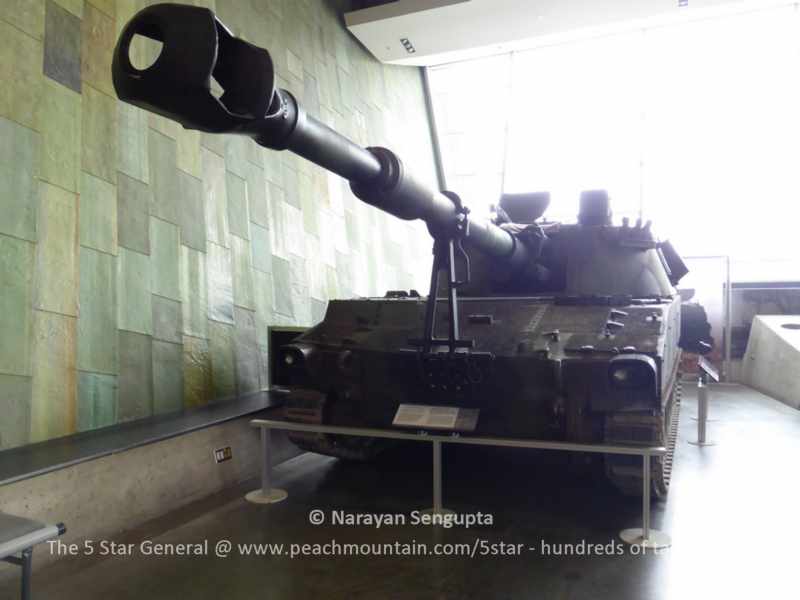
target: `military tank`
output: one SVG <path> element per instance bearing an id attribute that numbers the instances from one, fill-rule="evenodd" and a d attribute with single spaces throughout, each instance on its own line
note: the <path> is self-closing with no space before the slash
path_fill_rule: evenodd
<path id="1" fill-rule="evenodd" d="M 550 197 L 542 193 L 503 195 L 491 220 L 474 219 L 455 192 L 434 190 L 415 179 L 398 156 L 387 148 L 361 147 L 307 114 L 290 92 L 277 88 L 269 52 L 235 37 L 208 9 L 165 3 L 142 9 L 125 27 L 115 49 L 111 74 L 119 99 L 181 122 L 184 127 L 214 133 L 233 133 L 248 136 L 269 149 L 289 150 L 348 180 L 355 197 L 398 218 L 425 221 L 432 238 L 433 263 L 427 297 L 413 290 L 389 291 L 385 297 L 331 300 L 323 321 L 279 350 L 290 377 L 286 419 L 307 423 L 384 428 L 407 427 L 481 435 L 530 438 L 590 443 L 666 445 L 670 454 L 653 459 L 651 489 L 658 498 L 667 494 L 679 403 L 681 301 L 673 287 L 688 270 L 670 243 L 656 239 L 648 222 L 613 224 L 609 196 L 599 189 L 581 194 L 576 223 L 566 224 L 542 220 Z M 300 433 L 292 437 L 304 449 L 346 458 L 368 459 L 384 449 L 384 440 Z M 625 493 L 642 494 L 641 468 L 636 457 L 605 456 L 606 476 Z M 162 42 L 161 54 L 151 66 L 140 71 L 130 63 L 129 47 L 135 34 Z M 212 76 L 225 91 L 212 94 Z"/>

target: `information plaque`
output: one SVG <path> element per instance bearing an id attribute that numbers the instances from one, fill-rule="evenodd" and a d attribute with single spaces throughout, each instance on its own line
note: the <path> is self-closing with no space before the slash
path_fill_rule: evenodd
<path id="1" fill-rule="evenodd" d="M 400 404 L 393 420 L 393 426 L 422 429 L 429 429 L 470 432 L 475 430 L 480 410 L 456 407 L 413 404 Z"/>

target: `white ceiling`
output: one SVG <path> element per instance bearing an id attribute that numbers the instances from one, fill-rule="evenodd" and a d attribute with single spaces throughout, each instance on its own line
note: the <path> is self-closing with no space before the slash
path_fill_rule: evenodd
<path id="1" fill-rule="evenodd" d="M 760 7 L 792 3 L 787 0 L 596 0 L 399 0 L 391 3 L 348 13 L 344 16 L 348 28 L 380 61 L 396 64 L 427 66 L 537 46 L 590 35 L 600 35 L 631 28 L 712 16 L 719 13 L 756 9 Z M 411 42 L 416 52 L 410 54 L 401 42 L 405 38 Z"/>

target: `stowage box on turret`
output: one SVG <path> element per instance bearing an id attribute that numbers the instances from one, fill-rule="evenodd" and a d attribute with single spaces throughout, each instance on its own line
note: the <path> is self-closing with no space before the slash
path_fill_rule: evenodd
<path id="1" fill-rule="evenodd" d="M 612 225 L 610 201 L 604 191 L 582 193 L 575 225 L 542 221 L 549 198 L 546 194 L 503 195 L 490 222 L 471 218 L 456 193 L 435 191 L 415 180 L 395 154 L 386 148 L 362 148 L 307 114 L 289 92 L 277 88 L 269 52 L 234 37 L 207 9 L 164 3 L 141 10 L 123 30 L 114 55 L 113 78 L 117 94 L 123 100 L 181 122 L 185 127 L 215 133 L 239 133 L 275 150 L 289 150 L 349 180 L 356 197 L 399 218 L 425 220 L 433 240 L 433 265 L 427 297 L 413 291 L 389 292 L 382 298 L 331 300 L 324 320 L 278 351 L 289 370 L 291 381 L 286 418 L 309 423 L 385 428 L 409 426 L 419 429 L 459 431 L 467 435 L 489 435 L 592 443 L 666 445 L 671 453 L 653 460 L 651 490 L 657 496 L 666 495 L 677 416 L 679 349 L 703 347 L 703 342 L 681 334 L 681 304 L 673 286 L 688 271 L 670 244 L 656 240 L 647 223 Z M 292 438 L 306 449 L 344 457 L 369 458 L 384 446 L 375 439 L 297 433 Z M 606 475 L 624 492 L 642 493 L 641 469 L 636 457 L 606 456 Z M 137 34 L 163 42 L 162 52 L 151 67 L 138 71 L 129 60 L 130 41 Z M 225 91 L 220 97 L 210 92 L 212 76 Z"/>

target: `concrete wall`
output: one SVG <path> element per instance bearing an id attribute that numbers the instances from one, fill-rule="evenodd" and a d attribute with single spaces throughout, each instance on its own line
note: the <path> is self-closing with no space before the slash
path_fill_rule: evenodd
<path id="1" fill-rule="evenodd" d="M 29 517 L 51 523 L 64 522 L 69 530 L 61 539 L 68 543 L 76 543 L 86 539 L 111 539 L 146 522 L 243 481 L 257 477 L 259 472 L 260 443 L 257 432 L 249 424 L 249 418 L 243 418 L 203 430 L 76 465 L 37 477 L 0 487 L 0 509 L 5 512 Z M 273 462 L 277 464 L 297 454 L 299 450 L 288 442 L 283 434 L 276 431 L 273 435 Z M 35 566 L 39 568 L 56 560 L 44 545 L 35 550 Z M 234 454 L 231 460 L 217 464 L 213 457 L 213 449 L 230 446 Z M 0 583 L 18 575 L 18 569 L 0 562 Z"/>
<path id="2" fill-rule="evenodd" d="M 171 411 L 266 386 L 267 328 L 270 324 L 308 325 L 322 318 L 327 299 L 425 286 L 430 241 L 423 227 L 395 221 L 356 201 L 342 181 L 291 155 L 269 152 L 242 138 L 202 135 L 117 101 L 110 78 L 111 53 L 120 28 L 146 3 L 142 0 L 7 0 L 0 5 L 0 327 L 0 449 Z M 338 7 L 321 0 L 206 0 L 233 32 L 272 51 L 280 84 L 295 93 L 311 112 L 362 143 L 394 146 L 423 178 L 434 181 L 434 168 L 419 70 L 384 66 L 373 59 L 343 28 Z"/>

